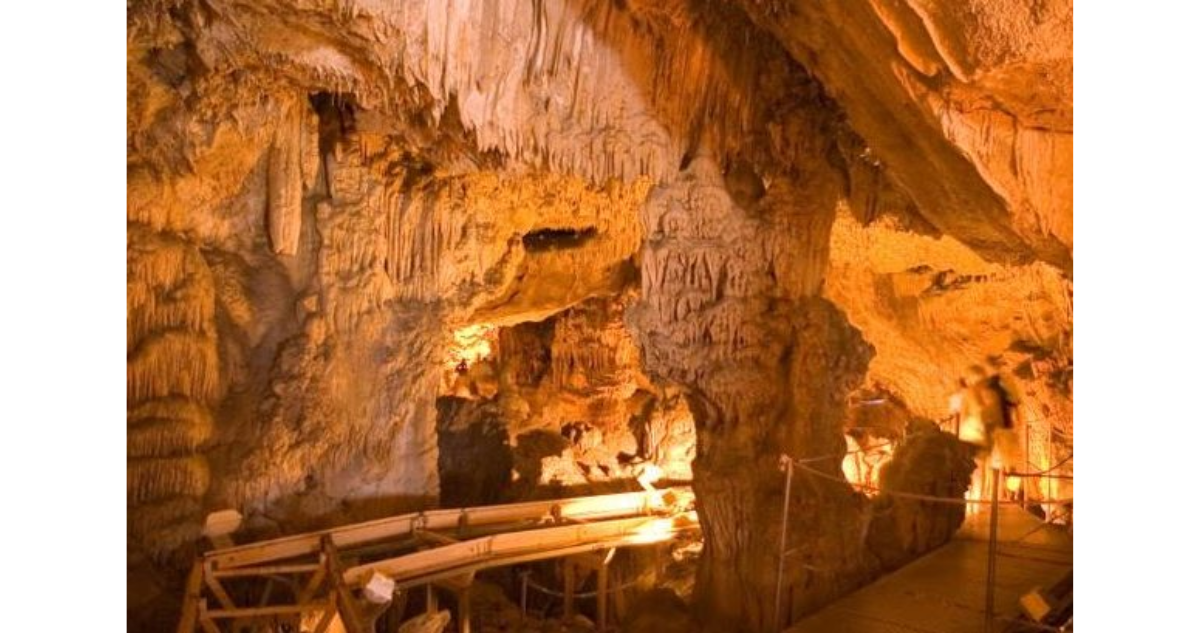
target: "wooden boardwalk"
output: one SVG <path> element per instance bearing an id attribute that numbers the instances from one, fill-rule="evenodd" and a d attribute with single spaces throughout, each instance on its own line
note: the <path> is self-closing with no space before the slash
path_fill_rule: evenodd
<path id="1" fill-rule="evenodd" d="M 459 633 L 470 633 L 469 588 L 479 570 L 558 558 L 564 559 L 566 612 L 572 612 L 575 575 L 596 572 L 598 581 L 598 623 L 605 624 L 608 568 L 614 549 L 664 543 L 680 534 L 700 530 L 689 487 L 659 490 L 412 513 L 295 536 L 211 550 L 197 560 L 188 579 L 177 633 L 192 633 L 198 628 L 208 633 L 218 633 L 256 622 L 300 628 L 301 621 L 312 616 L 315 633 L 339 630 L 355 633 L 374 631 L 374 622 L 395 603 L 403 611 L 407 590 L 425 588 L 429 613 L 436 611 L 435 585 L 457 594 Z"/>
<path id="2" fill-rule="evenodd" d="M 969 517 L 957 536 L 947 545 L 845 597 L 788 629 L 788 633 L 977 633 L 983 631 L 986 596 L 988 516 L 986 510 Z M 1073 538 L 1063 527 L 1045 524 L 1017 507 L 1001 507 L 995 600 L 998 616 L 1012 618 L 1019 613 L 1018 599 L 1035 586 L 1050 587 L 1073 567 Z M 1009 623 L 999 620 L 995 630 L 1003 631 Z"/>

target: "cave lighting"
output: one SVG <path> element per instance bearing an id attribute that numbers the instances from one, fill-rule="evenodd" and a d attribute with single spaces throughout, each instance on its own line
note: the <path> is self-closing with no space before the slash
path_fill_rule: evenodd
<path id="1" fill-rule="evenodd" d="M 656 488 L 652 485 L 663 477 L 663 470 L 654 464 L 648 464 L 643 468 L 641 473 L 637 478 L 638 483 L 648 492 L 656 492 Z"/>
<path id="2" fill-rule="evenodd" d="M 629 542 L 636 544 L 650 544 L 663 542 L 671 539 L 679 528 L 695 525 L 699 520 L 694 510 L 676 516 L 650 520 L 637 528 Z"/>
<path id="3" fill-rule="evenodd" d="M 449 351 L 446 362 L 449 369 L 456 369 L 461 363 L 470 366 L 492 355 L 497 326 L 486 323 L 467 325 L 453 332 Z"/>
<path id="4" fill-rule="evenodd" d="M 875 440 L 877 445 L 871 445 L 868 439 L 868 449 L 864 451 L 857 441 L 850 435 L 844 435 L 847 445 L 847 454 L 843 457 L 842 464 L 843 473 L 847 481 L 864 489 L 861 491 L 869 496 L 874 496 L 879 486 L 879 472 L 882 465 L 891 459 L 893 447 L 891 443 L 883 440 Z"/>

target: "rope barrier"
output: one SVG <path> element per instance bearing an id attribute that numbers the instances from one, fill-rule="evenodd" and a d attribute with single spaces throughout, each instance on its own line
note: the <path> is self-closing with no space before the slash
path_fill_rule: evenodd
<path id="1" fill-rule="evenodd" d="M 797 467 L 817 477 L 841 484 L 846 484 L 868 492 L 882 493 L 898 498 L 937 503 L 964 505 L 987 505 L 992 502 L 986 500 L 974 500 L 961 498 L 919 494 L 896 491 L 889 491 L 864 484 L 857 484 L 834 476 L 809 467 L 802 463 L 794 462 Z M 1058 499 L 1056 500 L 1039 500 L 1035 502 L 1044 505 L 1064 505 L 1073 503 L 1073 499 Z M 999 501 L 1000 505 L 1020 505 L 1020 501 L 1013 500 Z"/>
<path id="2" fill-rule="evenodd" d="M 529 586 L 543 594 L 556 598 L 565 598 L 565 593 L 546 587 L 527 577 L 525 581 Z M 637 585 L 639 581 L 630 581 L 619 586 L 608 588 L 604 593 L 611 594 L 631 588 Z M 597 597 L 598 593 L 597 589 L 589 592 L 574 593 L 573 596 L 578 599 L 591 599 Z"/>
<path id="3" fill-rule="evenodd" d="M 1021 477 L 1038 477 L 1045 476 L 1049 473 L 1059 468 L 1069 461 L 1073 460 L 1073 452 L 1068 455 L 1068 456 L 1046 469 L 1041 471 L 1022 473 L 1010 473 L 1006 476 Z M 1071 479 L 1073 477 L 1069 476 L 1060 475 L 1055 478 Z"/>
<path id="4" fill-rule="evenodd" d="M 879 444 L 869 447 L 846 451 L 843 455 L 831 454 L 813 457 L 809 457 L 800 459 L 794 459 L 793 461 L 798 464 L 803 463 L 813 463 L 830 459 L 836 459 L 855 454 L 872 452 L 888 446 L 892 446 L 893 442 L 889 440 Z"/>
<path id="5" fill-rule="evenodd" d="M 1072 453 L 1051 467 L 1040 471 L 1004 473 L 1008 477 L 1034 478 L 1039 477 L 1065 479 L 1073 479 L 1072 475 L 1051 475 L 1049 474 L 1074 458 Z M 869 447 L 846 451 L 841 457 L 862 453 L 869 453 L 894 444 L 891 440 Z M 839 458 L 838 454 L 830 454 L 821 456 L 803 458 L 792 460 L 797 464 L 806 464 Z"/>

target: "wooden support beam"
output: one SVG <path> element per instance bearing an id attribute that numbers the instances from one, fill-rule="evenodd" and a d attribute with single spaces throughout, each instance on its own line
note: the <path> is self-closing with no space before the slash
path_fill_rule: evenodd
<path id="1" fill-rule="evenodd" d="M 393 631 L 397 628 L 398 624 L 404 621 L 407 614 L 409 594 L 409 589 L 400 589 L 395 592 L 395 597 L 393 601 L 393 606 L 385 626 L 385 630 L 389 631 Z"/>
<path id="2" fill-rule="evenodd" d="M 426 613 L 431 616 L 437 612 L 438 608 L 437 597 L 434 589 L 434 585 L 431 583 L 426 585 Z"/>
<path id="3" fill-rule="evenodd" d="M 564 570 L 564 620 L 570 620 L 574 614 L 575 574 L 575 564 L 568 558 L 563 560 Z"/>
<path id="4" fill-rule="evenodd" d="M 471 604 L 469 587 L 457 593 L 458 607 L 459 633 L 471 633 Z"/>
<path id="5" fill-rule="evenodd" d="M 204 570 L 202 560 L 197 560 L 192 567 L 186 582 L 183 606 L 179 623 L 177 627 L 177 633 L 194 633 L 199 615 L 199 607 L 203 585 L 203 576 Z"/>
<path id="6" fill-rule="evenodd" d="M 598 571 L 608 566 L 611 562 L 616 552 L 616 548 L 607 548 L 599 550 L 571 556 L 570 560 L 579 566 L 592 571 Z"/>
<path id="7" fill-rule="evenodd" d="M 615 619 L 618 622 L 623 621 L 628 612 L 628 605 L 625 591 L 619 589 L 613 592 L 613 598 L 612 602 Z"/>
<path id="8" fill-rule="evenodd" d="M 324 579 L 330 575 L 328 571 L 328 560 L 326 554 L 322 552 L 316 569 L 303 588 L 297 596 L 298 602 L 308 602 L 315 595 Z"/>
<path id="9" fill-rule="evenodd" d="M 608 581 L 609 562 L 612 556 L 608 556 L 604 563 L 600 565 L 597 570 L 597 631 L 602 633 L 607 630 Z M 608 550 L 612 552 L 616 550 Z"/>
<path id="10" fill-rule="evenodd" d="M 285 615 L 296 615 L 314 611 L 325 612 L 333 602 L 330 600 L 307 603 L 286 605 L 275 605 L 259 607 L 248 607 L 229 609 L 206 610 L 206 614 L 209 619 L 249 619 L 273 617 Z"/>
<path id="11" fill-rule="evenodd" d="M 331 593 L 328 600 L 327 607 L 322 618 L 317 624 L 312 633 L 327 633 L 331 625 L 337 614 L 336 596 Z"/>
<path id="12" fill-rule="evenodd" d="M 529 577 L 530 573 L 529 570 L 523 570 L 520 575 L 521 579 L 520 608 L 521 606 L 521 622 L 523 623 L 527 617 L 528 597 Z"/>
<path id="13" fill-rule="evenodd" d="M 209 560 L 204 563 L 204 582 L 224 609 L 236 609 L 235 604 L 218 579 L 214 574 L 213 561 Z"/>
<path id="14" fill-rule="evenodd" d="M 198 607 L 198 619 L 199 623 L 206 633 L 221 633 L 219 627 L 213 621 L 211 617 L 211 613 L 207 608 L 207 599 L 201 598 Z"/>
<path id="15" fill-rule="evenodd" d="M 363 625 L 363 621 L 359 614 L 358 605 L 348 585 L 344 582 L 338 553 L 331 538 L 325 536 L 323 548 L 330 579 L 333 584 L 339 611 L 347 633 L 370 633 Z"/>
<path id="16" fill-rule="evenodd" d="M 598 631 L 603 631 L 607 623 L 607 587 L 609 566 L 615 555 L 616 547 L 574 555 L 566 558 L 564 562 L 568 566 L 597 573 L 597 621 Z"/>
<path id="17" fill-rule="evenodd" d="M 367 600 L 362 606 L 359 613 L 363 630 L 369 633 L 376 630 L 376 623 L 380 617 L 384 615 L 392 605 L 392 601 L 381 603 L 374 603 Z"/>
<path id="18" fill-rule="evenodd" d="M 271 595 L 275 585 L 277 576 L 266 576 L 266 585 L 259 601 L 259 606 L 265 606 L 269 604 Z"/>
<path id="19" fill-rule="evenodd" d="M 470 633 L 470 621 L 471 613 L 470 592 L 475 576 L 474 571 L 469 573 L 436 581 L 436 585 L 452 592 L 456 598 L 458 610 L 458 627 L 459 633 Z"/>
<path id="20" fill-rule="evenodd" d="M 213 569 L 213 576 L 217 578 L 228 578 L 292 574 L 313 572 L 321 568 L 321 563 L 312 563 L 310 564 L 275 565 L 268 566 L 247 567 L 228 569 Z"/>
<path id="21" fill-rule="evenodd" d="M 438 546 L 447 545 L 452 545 L 461 542 L 460 540 L 440 533 L 419 529 L 414 531 L 414 534 L 418 539 Z"/>
<path id="22" fill-rule="evenodd" d="M 458 592 L 468 590 L 473 584 L 475 576 L 474 571 L 464 574 L 443 579 L 436 581 L 437 585 L 454 592 Z"/>

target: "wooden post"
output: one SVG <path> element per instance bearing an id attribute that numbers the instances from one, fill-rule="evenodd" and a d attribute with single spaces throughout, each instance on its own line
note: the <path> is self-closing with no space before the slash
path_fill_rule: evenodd
<path id="1" fill-rule="evenodd" d="M 206 633 L 220 633 L 220 630 L 207 614 L 207 599 L 201 598 L 198 605 L 198 621 Z"/>
<path id="2" fill-rule="evenodd" d="M 397 591 L 395 600 L 393 602 L 393 608 L 387 612 L 388 616 L 385 623 L 385 630 L 390 631 L 394 631 L 405 618 L 407 614 L 407 609 L 409 594 L 409 589 L 401 589 Z"/>
<path id="3" fill-rule="evenodd" d="M 607 630 L 607 618 L 608 564 L 606 560 L 597 570 L 597 617 L 598 631 L 602 632 Z"/>
<path id="4" fill-rule="evenodd" d="M 438 611 L 438 603 L 433 584 L 426 584 L 426 613 L 432 616 Z"/>
<path id="5" fill-rule="evenodd" d="M 530 571 L 527 569 L 521 571 L 520 575 L 521 579 L 521 595 L 520 599 L 521 611 L 521 621 L 524 622 L 527 616 L 527 604 L 529 580 Z"/>
<path id="6" fill-rule="evenodd" d="M 474 572 L 463 575 L 449 578 L 439 581 L 437 585 L 453 592 L 456 598 L 458 612 L 457 617 L 459 633 L 471 633 L 471 610 L 470 591 L 474 578 Z"/>
<path id="7" fill-rule="evenodd" d="M 1026 418 L 1024 426 L 1025 435 L 1024 450 L 1024 454 L 1027 471 L 1032 471 L 1032 461 L 1030 457 L 1030 431 L 1029 420 Z M 1022 478 L 1022 509 L 1028 509 L 1028 504 L 1029 494 L 1028 490 L 1030 477 L 1027 476 Z"/>
<path id="8" fill-rule="evenodd" d="M 337 599 L 335 594 L 331 593 L 329 597 L 329 604 L 322 617 L 314 629 L 314 633 L 326 633 L 331 625 L 337 614 Z"/>
<path id="9" fill-rule="evenodd" d="M 459 624 L 459 633 L 471 633 L 471 603 L 469 589 L 465 589 L 458 592 Z"/>
<path id="10" fill-rule="evenodd" d="M 209 560 L 204 563 L 203 570 L 204 581 L 210 590 L 224 609 L 235 609 L 236 605 L 216 576 L 214 572 L 214 562 Z"/>
<path id="11" fill-rule="evenodd" d="M 331 538 L 327 535 L 323 539 L 323 548 L 328 569 L 328 575 L 333 585 L 340 614 L 347 633 L 367 633 L 359 614 L 358 606 L 349 588 L 345 583 L 338 554 Z"/>
<path id="12" fill-rule="evenodd" d="M 193 633 L 197 623 L 204 573 L 203 563 L 198 559 L 193 565 L 186 583 L 185 596 L 180 620 L 176 633 Z"/>
<path id="13" fill-rule="evenodd" d="M 777 632 L 781 630 L 782 589 L 787 547 L 787 536 L 791 490 L 793 475 L 793 462 L 790 456 L 785 454 L 780 456 L 780 466 L 785 472 L 785 489 L 782 508 L 780 542 L 778 555 L 773 618 L 770 629 Z"/>
<path id="14" fill-rule="evenodd" d="M 987 577 L 986 586 L 985 633 L 990 633 L 994 632 L 995 608 L 996 560 L 998 544 L 998 526 L 999 514 L 998 510 L 1000 481 L 998 468 L 993 466 L 989 469 L 992 474 L 992 494 L 990 516 Z"/>
<path id="15" fill-rule="evenodd" d="M 618 588 L 614 592 L 613 599 L 614 615 L 617 622 L 622 622 L 627 613 L 626 595 L 624 591 Z"/>
<path id="16" fill-rule="evenodd" d="M 319 556 L 317 568 L 304 586 L 297 595 L 297 602 L 302 603 L 309 602 L 316 594 L 326 576 L 328 567 L 326 554 L 323 551 Z"/>
<path id="17" fill-rule="evenodd" d="M 569 620 L 574 614 L 575 569 L 574 564 L 568 559 L 564 559 L 564 620 Z"/>

